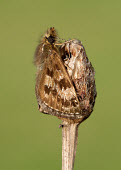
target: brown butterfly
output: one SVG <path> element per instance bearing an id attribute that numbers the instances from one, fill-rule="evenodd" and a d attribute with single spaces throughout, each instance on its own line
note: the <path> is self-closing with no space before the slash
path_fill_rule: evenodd
<path id="1" fill-rule="evenodd" d="M 46 114 L 54 115 L 62 119 L 73 120 L 71 121 L 80 122 L 88 117 L 92 112 L 95 101 L 96 96 L 96 92 L 94 76 L 94 70 L 86 55 L 85 49 L 79 40 L 73 40 L 67 41 L 61 44 L 58 43 L 57 40 L 58 39 L 56 31 L 52 26 L 44 36 L 41 41 L 36 50 L 35 55 L 34 62 L 37 67 L 36 88 L 36 95 L 38 103 L 39 109 L 42 112 Z"/>

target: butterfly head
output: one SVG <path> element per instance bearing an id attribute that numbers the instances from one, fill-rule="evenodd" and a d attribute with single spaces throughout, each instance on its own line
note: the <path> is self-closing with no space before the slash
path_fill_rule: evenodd
<path id="1" fill-rule="evenodd" d="M 50 44 L 54 44 L 56 42 L 57 38 L 57 33 L 54 27 L 52 27 L 48 29 L 44 37 L 45 42 L 49 43 Z"/>

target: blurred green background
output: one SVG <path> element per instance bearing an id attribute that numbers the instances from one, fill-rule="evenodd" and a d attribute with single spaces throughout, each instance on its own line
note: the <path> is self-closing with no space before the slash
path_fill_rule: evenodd
<path id="1" fill-rule="evenodd" d="M 121 0 L 103 0 L 99 1 L 95 0 L 90 1 L 86 0 L 64 1 L 48 0 L 44 1 L 38 0 L 22 0 L 18 1 L 14 0 L 0 0 L 0 170 L 54 170 L 61 170 L 61 131 L 58 127 L 61 122 L 55 117 L 42 114 L 39 112 L 35 95 L 35 77 L 36 69 L 32 62 L 35 49 L 41 37 L 50 26 L 54 26 L 57 30 L 60 38 L 69 39 L 76 38 L 81 40 L 86 50 L 87 54 L 95 69 L 96 73 L 96 83 L 98 95 L 93 113 L 90 118 L 80 125 L 77 152 L 74 170 L 109 170 L 121 170 L 121 68 L 121 13 Z"/>

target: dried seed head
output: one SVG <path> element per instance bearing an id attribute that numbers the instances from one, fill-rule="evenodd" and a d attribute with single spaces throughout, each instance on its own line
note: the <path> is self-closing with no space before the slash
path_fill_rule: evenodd
<path id="1" fill-rule="evenodd" d="M 60 51 L 63 59 L 64 64 L 71 80 L 75 88 L 76 93 L 79 101 L 80 102 L 80 106 L 82 111 L 82 115 L 85 115 L 85 117 L 88 117 L 93 110 L 94 102 L 95 104 L 95 99 L 97 94 L 96 89 L 94 76 L 95 74 L 94 69 L 86 54 L 86 52 L 82 44 L 79 40 L 73 40 L 64 44 L 60 47 Z"/>
<path id="2" fill-rule="evenodd" d="M 62 119 L 71 120 L 76 122 L 80 122 L 87 118 L 91 114 L 95 102 L 96 94 L 96 90 L 94 76 L 94 69 L 89 61 L 83 46 L 79 40 L 71 40 L 63 43 L 59 45 L 56 45 L 57 34 L 53 26 L 47 32 L 44 36 L 41 42 L 38 46 L 35 53 L 35 64 L 38 69 L 37 73 L 36 86 L 36 94 L 40 111 L 44 113 L 54 115 Z"/>

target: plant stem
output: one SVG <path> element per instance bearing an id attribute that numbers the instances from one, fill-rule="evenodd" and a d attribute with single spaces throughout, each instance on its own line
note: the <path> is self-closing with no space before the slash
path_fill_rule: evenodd
<path id="1" fill-rule="evenodd" d="M 66 121 L 63 121 L 62 126 L 63 124 L 62 131 L 62 170 L 73 170 L 75 157 L 76 153 L 77 144 L 78 132 L 78 127 L 79 123 L 70 123 Z"/>

